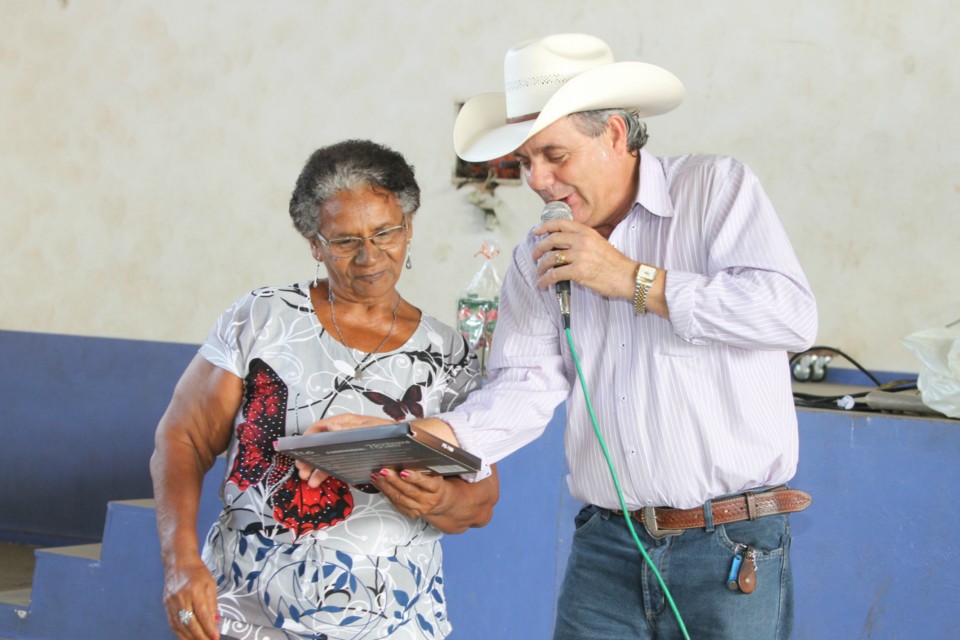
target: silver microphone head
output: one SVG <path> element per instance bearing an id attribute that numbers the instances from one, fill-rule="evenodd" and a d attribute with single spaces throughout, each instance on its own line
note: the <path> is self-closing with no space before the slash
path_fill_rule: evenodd
<path id="1" fill-rule="evenodd" d="M 541 219 L 542 223 L 551 220 L 559 219 L 572 220 L 573 218 L 572 211 L 569 205 L 561 201 L 552 201 L 547 203 L 542 210 Z"/>

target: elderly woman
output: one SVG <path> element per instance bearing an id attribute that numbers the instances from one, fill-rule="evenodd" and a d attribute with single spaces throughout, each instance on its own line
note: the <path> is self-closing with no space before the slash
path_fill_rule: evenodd
<path id="1" fill-rule="evenodd" d="M 224 312 L 186 370 L 157 429 L 156 448 L 151 462 L 165 575 L 165 604 L 172 629 L 179 638 L 337 639 L 358 638 L 446 638 L 451 628 L 446 616 L 439 537 L 487 524 L 499 494 L 496 476 L 474 484 L 408 470 L 374 472 L 369 485 L 350 486 L 336 478 L 317 475 L 302 480 L 290 458 L 273 450 L 276 437 L 303 433 L 317 421 L 344 413 L 382 416 L 384 423 L 430 415 L 453 407 L 480 383 L 476 358 L 456 331 L 403 300 L 395 287 L 405 264 L 409 268 L 413 215 L 419 205 L 419 190 L 412 169 L 400 154 L 372 142 L 351 140 L 317 150 L 306 162 L 290 201 L 290 214 L 298 231 L 309 241 L 319 272 L 312 281 L 252 291 Z M 227 452 L 227 470 L 222 489 L 224 508 L 208 534 L 201 557 L 196 531 L 202 477 L 223 451 Z M 325 264 L 327 279 L 320 279 L 320 262 Z"/>

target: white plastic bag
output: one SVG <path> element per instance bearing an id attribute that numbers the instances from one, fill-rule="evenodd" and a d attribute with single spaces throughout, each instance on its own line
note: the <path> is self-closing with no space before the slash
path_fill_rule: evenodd
<path id="1" fill-rule="evenodd" d="M 914 333 L 902 339 L 902 343 L 921 360 L 924 366 L 919 375 L 917 385 L 921 393 L 921 398 L 925 405 L 950 417 L 960 418 L 960 328 L 933 328 Z"/>

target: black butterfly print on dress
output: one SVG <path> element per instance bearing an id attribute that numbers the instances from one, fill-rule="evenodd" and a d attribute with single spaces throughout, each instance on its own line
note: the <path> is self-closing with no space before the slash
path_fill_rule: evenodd
<path id="1" fill-rule="evenodd" d="M 409 387 L 400 400 L 396 400 L 378 392 L 364 390 L 363 395 L 368 399 L 383 408 L 384 413 L 397 421 L 401 421 L 409 415 L 419 418 L 424 418 L 423 408 L 420 403 L 422 399 L 422 388 L 415 384 Z"/>

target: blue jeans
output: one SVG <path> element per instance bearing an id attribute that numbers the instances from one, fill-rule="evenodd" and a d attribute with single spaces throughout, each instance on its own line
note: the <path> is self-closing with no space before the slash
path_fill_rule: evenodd
<path id="1" fill-rule="evenodd" d="M 635 531 L 666 583 L 691 640 L 786 640 L 790 635 L 793 618 L 793 590 L 789 554 L 791 539 L 787 515 L 775 515 L 703 529 L 687 529 L 680 535 L 657 540 L 648 535 L 642 524 L 633 521 Z M 657 579 L 636 547 L 623 516 L 592 505 L 584 507 L 576 517 L 572 548 L 558 602 L 553 640 L 683 640 L 680 628 Z M 756 589 L 749 594 L 728 589 L 726 581 L 739 544 L 756 548 Z"/>

